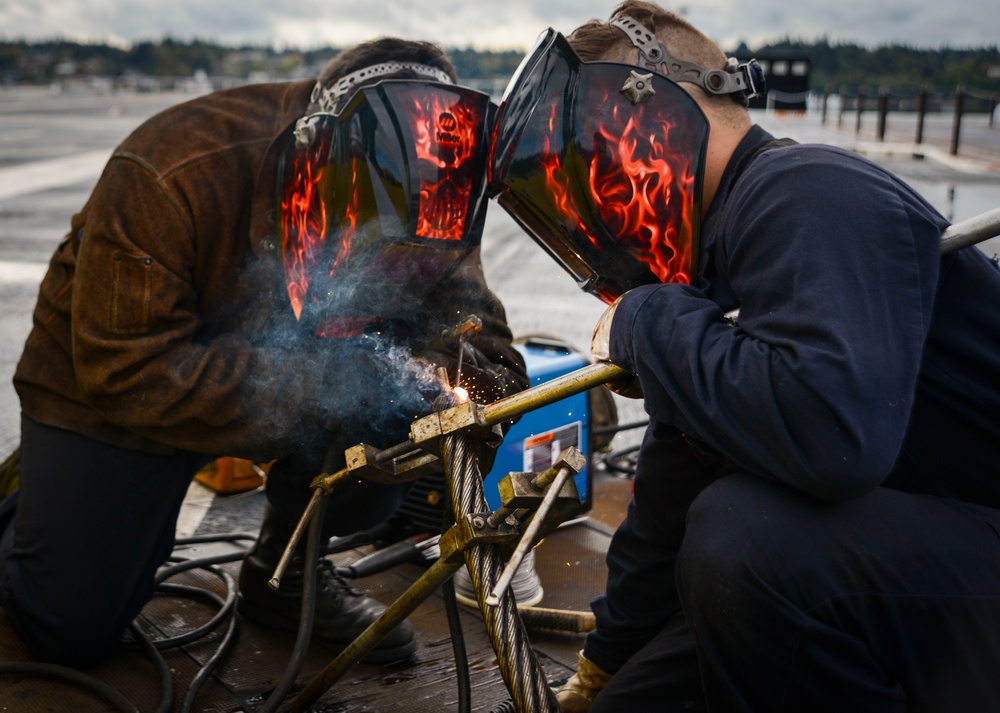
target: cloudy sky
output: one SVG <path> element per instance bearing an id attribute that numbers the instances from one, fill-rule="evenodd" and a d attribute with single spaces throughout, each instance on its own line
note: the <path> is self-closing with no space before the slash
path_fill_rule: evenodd
<path id="1" fill-rule="evenodd" d="M 0 0 L 0 39 L 50 39 L 55 37 L 122 43 L 169 36 L 182 41 L 195 38 L 230 44 L 250 43 L 280 47 L 344 46 L 382 34 L 433 40 L 447 47 L 527 49 L 541 30 L 549 26 L 567 32 L 586 19 L 606 17 L 617 0 L 341 0 Z M 1000 12 L 994 0 L 730 0 L 683 0 L 678 4 L 663 1 L 664 6 L 681 13 L 728 50 L 743 40 L 753 49 L 766 41 L 786 36 L 810 41 L 825 35 L 831 42 L 854 42 L 868 46 L 898 42 L 919 47 L 995 47 L 1000 41 Z"/>

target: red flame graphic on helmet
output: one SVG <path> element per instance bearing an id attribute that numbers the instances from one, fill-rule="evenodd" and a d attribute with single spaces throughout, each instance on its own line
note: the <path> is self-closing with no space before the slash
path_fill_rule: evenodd
<path id="1" fill-rule="evenodd" d="M 296 319 L 300 318 L 310 282 L 323 255 L 324 246 L 331 221 L 327 213 L 327 207 L 322 197 L 322 183 L 326 179 L 324 167 L 326 147 L 325 141 L 315 150 L 295 150 L 289 165 L 281 207 L 283 242 L 284 270 L 289 298 Z M 328 271 L 332 275 L 348 255 L 360 215 L 359 196 L 355 186 L 357 159 L 352 161 L 350 197 L 338 222 L 336 233 L 339 242 L 334 248 Z"/>
<path id="2" fill-rule="evenodd" d="M 581 135 L 593 140 L 593 154 L 587 157 L 589 196 L 611 235 L 616 237 L 628 252 L 645 264 L 660 281 L 689 283 L 693 248 L 696 175 L 690 150 L 670 144 L 675 122 L 655 105 L 616 103 L 611 110 L 582 117 Z M 560 155 L 552 153 L 546 138 L 543 172 L 553 206 L 578 233 L 585 236 L 596 250 L 603 251 L 602 243 L 587 227 L 569 189 L 569 180 L 563 169 Z M 553 107 L 549 133 L 554 129 L 556 107 Z M 615 100 L 605 96 L 596 106 Z"/>
<path id="3" fill-rule="evenodd" d="M 319 188 L 321 169 L 319 164 L 321 152 L 300 151 L 296 151 L 286 173 L 289 177 L 286 181 L 281 207 L 283 241 L 284 269 L 289 297 L 296 319 L 300 317 L 312 270 L 319 257 L 328 222 L 326 210 Z"/>
<path id="4" fill-rule="evenodd" d="M 471 105 L 436 91 L 429 96 L 414 97 L 412 115 L 417 159 L 428 163 L 430 170 L 421 170 L 417 235 L 426 238 L 448 240 L 462 240 L 474 183 L 473 160 L 477 145 L 478 114 Z"/>
<path id="5" fill-rule="evenodd" d="M 350 251 L 352 241 L 357 232 L 359 219 L 361 215 L 360 192 L 357 187 L 358 171 L 358 160 L 355 156 L 351 161 L 349 198 L 338 226 L 338 233 L 339 243 L 329 269 L 329 275 L 333 275 L 337 268 L 341 266 Z"/>

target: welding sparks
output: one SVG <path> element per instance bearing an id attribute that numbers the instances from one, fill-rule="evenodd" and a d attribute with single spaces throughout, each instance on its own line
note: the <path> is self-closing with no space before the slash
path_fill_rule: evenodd
<path id="1" fill-rule="evenodd" d="M 455 386 L 452 390 L 460 402 L 464 403 L 469 401 L 469 393 L 464 387 L 460 386 Z"/>

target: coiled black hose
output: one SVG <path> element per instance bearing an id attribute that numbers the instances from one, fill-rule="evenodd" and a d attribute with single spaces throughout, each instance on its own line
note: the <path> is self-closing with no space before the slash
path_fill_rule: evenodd
<path id="1" fill-rule="evenodd" d="M 218 606 L 219 610 L 210 621 L 196 629 L 176 637 L 152 641 L 139 628 L 134 621 L 129 627 L 134 642 L 123 642 L 123 648 L 140 649 L 155 667 L 160 683 L 161 697 L 155 713 L 169 713 L 173 702 L 172 673 L 159 651 L 193 642 L 213 631 L 228 618 L 229 628 L 215 653 L 196 675 L 189 686 L 182 707 L 182 713 L 188 713 L 200 688 L 235 643 L 235 617 L 231 616 L 236 594 L 235 582 L 230 575 L 214 565 L 221 563 L 240 560 L 246 555 L 244 551 L 199 559 L 169 560 L 175 563 L 160 570 L 155 579 L 157 592 L 203 599 Z M 92 691 L 112 704 L 115 710 L 136 713 L 141 713 L 122 693 L 95 677 L 65 666 L 35 662 L 20 662 L 0 665 L 0 674 L 38 675 L 55 678 Z M 170 577 L 191 569 L 206 569 L 222 579 L 226 588 L 225 598 L 202 588 L 164 582 Z M 243 533 L 229 533 L 178 539 L 175 544 L 179 546 L 200 542 L 255 539 L 254 535 Z"/>

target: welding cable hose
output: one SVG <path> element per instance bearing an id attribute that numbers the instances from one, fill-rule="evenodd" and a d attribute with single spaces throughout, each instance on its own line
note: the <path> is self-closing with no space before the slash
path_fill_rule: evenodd
<path id="1" fill-rule="evenodd" d="M 452 647 L 455 668 L 457 692 L 457 713 L 471 713 L 472 705 L 472 686 L 465 640 L 453 577 L 449 577 L 442 585 L 442 594 Z M 442 518 L 440 531 L 445 534 L 454 524 L 454 514 L 450 508 L 445 508 Z"/>
<path id="2" fill-rule="evenodd" d="M 97 678 L 68 667 L 59 665 L 34 662 L 17 662 L 19 663 L 0 664 L 0 675 L 7 674 L 12 675 L 49 677 L 66 681 L 91 691 L 105 700 L 112 705 L 114 710 L 130 713 L 139 713 L 139 709 L 135 706 L 117 690 Z"/>
<path id="3" fill-rule="evenodd" d="M 186 644 L 216 629 L 223 620 L 229 619 L 229 629 L 214 654 L 193 679 L 181 708 L 181 713 L 192 711 L 194 697 L 201 686 L 235 642 L 235 618 L 231 614 L 235 596 L 235 583 L 230 575 L 213 566 L 220 562 L 242 560 L 245 551 L 219 557 L 179 560 L 170 558 L 176 563 L 158 572 L 156 592 L 204 599 L 218 607 L 219 611 L 209 622 L 193 631 L 176 637 L 153 641 L 133 622 L 129 630 L 134 642 L 122 642 L 123 649 L 140 649 L 155 667 L 160 683 L 161 697 L 155 713 L 169 713 L 173 702 L 173 685 L 171 671 L 159 650 Z M 139 713 L 139 709 L 119 691 L 98 678 L 65 666 L 35 662 L 19 662 L 0 665 L 0 674 L 32 675 L 58 679 L 91 691 L 111 704 L 114 710 Z M 225 599 L 203 588 L 167 583 L 162 581 L 180 572 L 193 569 L 206 569 L 223 579 L 227 593 Z M 230 533 L 178 539 L 176 545 L 210 541 L 254 539 L 253 535 L 242 533 Z"/>
<path id="4" fill-rule="evenodd" d="M 328 501 L 324 498 L 310 518 L 305 557 L 302 603 L 298 631 L 291 658 L 282 679 L 257 713 L 274 713 L 278 711 L 294 686 L 304 664 L 310 642 L 315 616 L 319 561 L 322 551 L 321 545 L 323 524 L 327 509 Z"/>
<path id="5" fill-rule="evenodd" d="M 179 713 L 190 713 L 194 708 L 194 702 L 201 688 L 236 644 L 237 620 L 233 614 L 236 596 L 236 586 L 234 578 L 216 565 L 243 560 L 247 549 L 230 553 L 202 558 L 180 558 L 175 556 L 170 559 L 175 564 L 162 568 L 156 575 L 157 592 L 206 600 L 217 607 L 217 612 L 208 622 L 187 633 L 177 636 L 150 642 L 150 647 L 161 662 L 158 650 L 181 646 L 204 637 L 218 628 L 224 621 L 228 622 L 226 630 L 214 653 L 199 670 L 188 686 Z M 223 598 L 206 588 L 170 583 L 165 580 L 181 572 L 202 568 L 222 580 L 226 594 Z M 199 535 L 177 539 L 175 546 L 224 541 L 255 540 L 255 535 L 248 533 L 236 532 L 206 535 Z"/>
<path id="6" fill-rule="evenodd" d="M 237 624 L 237 618 L 231 614 L 229 619 L 227 628 L 222 640 L 216 650 L 205 664 L 197 673 L 188 687 L 181 708 L 181 713 L 189 713 L 194 710 L 194 703 L 200 689 L 236 644 Z"/>
<path id="7" fill-rule="evenodd" d="M 201 638 L 216 630 L 224 621 L 228 622 L 226 630 L 216 649 L 189 684 L 180 708 L 180 713 L 190 713 L 195 710 L 195 700 L 201 688 L 218 666 L 235 646 L 238 620 L 234 613 L 236 594 L 236 586 L 234 578 L 216 565 L 243 560 L 249 548 L 223 554 L 199 558 L 182 558 L 175 555 L 168 560 L 174 563 L 161 569 L 156 576 L 157 592 L 205 600 L 217 607 L 217 612 L 208 622 L 182 635 L 154 641 L 143 642 L 141 632 L 133 631 L 133 636 L 138 639 L 152 661 L 168 685 L 170 672 L 158 650 L 185 645 Z M 182 572 L 201 569 L 216 575 L 222 580 L 226 593 L 224 598 L 202 587 L 177 584 L 164 581 Z M 193 544 L 228 541 L 256 541 L 256 534 L 242 532 L 197 535 L 176 540 L 175 548 Z M 161 704 L 160 712 L 165 713 L 170 708 L 163 709 Z M 172 691 L 172 683 L 167 687 Z"/>
<path id="8" fill-rule="evenodd" d="M 157 672 L 160 684 L 161 696 L 160 703 L 155 713 L 169 713 L 172 707 L 173 699 L 173 684 L 171 671 L 162 655 L 147 636 L 141 631 L 134 621 L 130 626 L 131 635 L 138 640 L 142 649 L 148 658 L 152 661 Z"/>
<path id="9" fill-rule="evenodd" d="M 186 690 L 179 713 L 188 713 L 194 709 L 194 702 L 201 688 L 236 643 L 237 620 L 233 613 L 236 596 L 236 584 L 231 575 L 212 564 L 200 566 L 191 566 L 186 569 L 204 569 L 215 574 L 223 581 L 226 592 L 225 598 L 219 596 L 214 592 L 200 587 L 161 582 L 157 587 L 157 592 L 205 600 L 217 606 L 217 612 L 209 622 L 183 635 L 151 642 L 151 647 L 156 651 L 172 647 L 177 647 L 201 639 L 218 628 L 225 621 L 227 626 L 222 638 L 209 660 L 200 668 Z M 242 554 L 235 558 L 242 559 Z"/>

